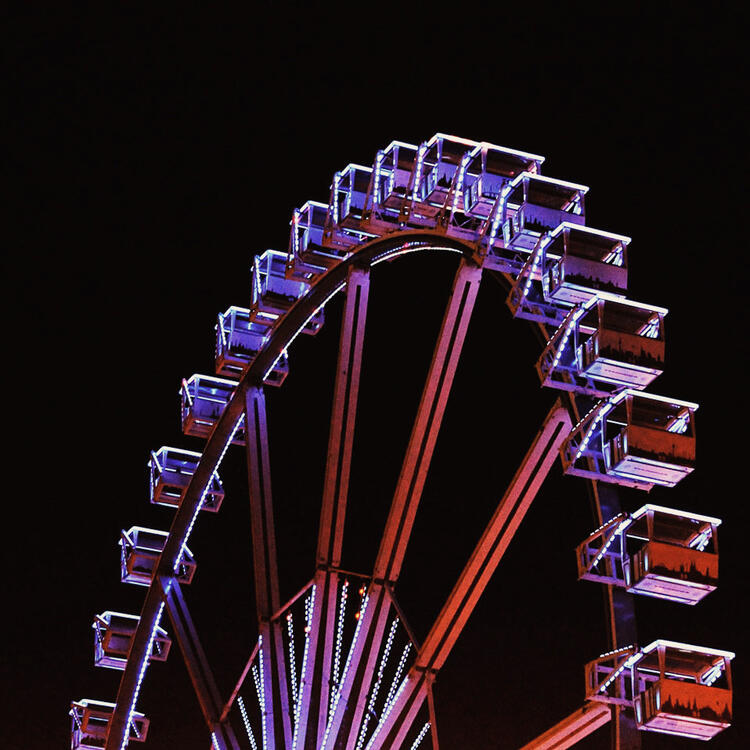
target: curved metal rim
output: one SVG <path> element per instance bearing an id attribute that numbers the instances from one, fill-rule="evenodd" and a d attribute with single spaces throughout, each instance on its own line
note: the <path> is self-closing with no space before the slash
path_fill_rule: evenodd
<path id="1" fill-rule="evenodd" d="M 203 496 L 227 449 L 243 414 L 245 394 L 250 387 L 262 386 L 265 375 L 302 330 L 308 320 L 345 286 L 348 272 L 352 266 L 370 267 L 382 261 L 394 259 L 409 252 L 450 251 L 459 253 L 470 262 L 475 257 L 475 247 L 434 230 L 401 230 L 355 247 L 350 255 L 313 282 L 310 288 L 274 326 L 267 342 L 242 376 L 233 395 L 206 441 L 201 457 L 173 519 L 169 534 L 144 601 L 128 659 L 120 684 L 106 744 L 107 750 L 123 747 L 123 738 L 127 737 L 130 716 L 134 710 L 148 661 L 146 657 L 154 629 L 158 627 L 162 612 L 164 595 L 200 510 Z M 614 606 L 610 590 L 607 606 L 611 640 L 616 639 L 618 620 L 632 618 L 632 611 L 623 613 L 621 607 Z M 586 480 L 593 491 L 595 510 L 601 519 L 601 504 L 594 480 Z M 579 410 L 574 394 L 567 393 L 568 407 L 577 421 Z M 538 324 L 538 329 L 544 337 L 548 333 L 543 324 Z M 120 707 L 127 703 L 127 715 Z"/>

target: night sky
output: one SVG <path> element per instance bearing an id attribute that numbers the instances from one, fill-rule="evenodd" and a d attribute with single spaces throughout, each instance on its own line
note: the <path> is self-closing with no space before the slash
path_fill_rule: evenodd
<path id="1" fill-rule="evenodd" d="M 745 474 L 747 268 L 740 181 L 748 160 L 737 107 L 742 98 L 740 26 L 725 15 L 684 17 L 681 4 L 665 3 L 659 13 L 645 10 L 577 15 L 531 11 L 379 9 L 309 10 L 178 12 L 154 9 L 31 11 L 10 26 L 9 187 L 13 235 L 5 254 L 7 432 L 5 562 L 0 746 L 8 750 L 45 750 L 69 744 L 69 702 L 79 698 L 114 701 L 120 673 L 93 668 L 93 616 L 107 609 L 138 613 L 145 590 L 119 583 L 119 532 L 133 524 L 168 529 L 171 511 L 148 504 L 146 461 L 163 444 L 201 451 L 201 440 L 180 435 L 178 391 L 182 377 L 212 372 L 215 316 L 231 305 L 249 306 L 250 258 L 268 247 L 286 250 L 291 211 L 308 199 L 327 201 L 332 174 L 350 162 L 368 165 L 393 138 L 417 144 L 439 131 L 545 155 L 543 174 L 588 185 L 587 225 L 631 236 L 629 298 L 667 308 L 667 369 L 650 391 L 699 403 L 697 470 L 674 490 L 622 491 L 623 506 L 632 512 L 646 501 L 722 517 L 720 588 L 695 608 L 638 598 L 639 643 L 660 637 L 734 651 L 735 725 L 711 743 L 716 750 L 748 745 L 746 531 L 749 523 Z M 599 585 L 576 581 L 574 548 L 594 527 L 583 480 L 562 476 L 557 463 L 435 685 L 439 728 L 444 748 L 516 748 L 582 705 L 584 663 L 607 649 Z M 487 277 L 482 286 L 397 593 L 416 635 L 423 638 L 556 394 L 540 388 L 533 366 L 540 349 L 528 323 L 510 318 L 503 289 Z M 344 566 L 366 572 L 377 546 L 457 262 L 451 255 L 409 257 L 373 270 Z M 282 388 L 267 394 L 283 600 L 311 578 L 342 300 L 333 301 L 318 337 L 300 337 L 290 352 L 290 375 Z M 205 514 L 189 542 L 199 567 L 187 597 L 221 688 L 227 695 L 255 640 L 249 520 L 242 450 L 233 449 L 222 472 L 228 495 L 218 516 Z M 150 668 L 139 706 L 152 720 L 148 748 L 207 749 L 203 723 L 176 645 L 169 661 Z M 646 734 L 644 749 L 689 748 L 688 740 Z M 608 730 L 600 730 L 579 747 L 609 748 Z"/>

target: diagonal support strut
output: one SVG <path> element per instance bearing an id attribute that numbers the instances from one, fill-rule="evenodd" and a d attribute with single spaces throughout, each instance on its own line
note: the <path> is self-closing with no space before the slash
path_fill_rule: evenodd
<path id="1" fill-rule="evenodd" d="M 217 750 L 239 750 L 239 746 L 230 725 L 221 723 L 222 700 L 216 682 L 202 646 L 179 584 L 173 577 L 162 584 L 166 606 L 178 643 L 205 720 L 209 730 L 213 736 Z"/>
<path id="2" fill-rule="evenodd" d="M 612 717 L 612 707 L 592 701 L 588 701 L 582 707 L 538 737 L 525 745 L 519 750 L 564 750 L 576 744 L 584 738 L 609 722 Z"/>

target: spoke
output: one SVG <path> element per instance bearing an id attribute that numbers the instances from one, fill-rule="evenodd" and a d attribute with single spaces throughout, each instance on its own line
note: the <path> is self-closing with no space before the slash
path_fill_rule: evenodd
<path id="1" fill-rule="evenodd" d="M 346 290 L 346 300 L 341 333 L 330 430 L 319 533 L 317 556 L 317 563 L 321 566 L 340 566 L 342 545 L 360 376 L 369 287 L 369 269 L 361 269 L 354 266 L 349 271 Z"/>
<path id="2" fill-rule="evenodd" d="M 279 607 L 279 589 L 272 501 L 264 391 L 259 387 L 250 387 L 247 392 L 245 405 L 246 441 L 251 518 L 253 545 L 253 557 L 256 592 L 256 604 L 259 618 L 268 620 Z"/>
<path id="3" fill-rule="evenodd" d="M 278 732 L 282 733 L 278 738 L 287 748 L 291 746 L 292 734 L 282 629 L 280 621 L 271 621 L 272 614 L 279 608 L 279 586 L 271 487 L 270 467 L 264 390 L 252 385 L 245 395 L 245 417 L 247 462 L 257 611 L 262 642 L 261 655 L 269 739 L 269 747 L 275 747 Z"/>
<path id="4" fill-rule="evenodd" d="M 430 631 L 407 677 L 406 683 L 382 730 L 375 747 L 399 748 L 426 696 L 429 682 L 443 665 L 526 513 L 558 454 L 560 447 L 570 431 L 572 424 L 567 410 L 558 401 L 550 411 L 459 578 Z"/>
<path id="5" fill-rule="evenodd" d="M 317 565 L 327 568 L 340 566 L 356 415 L 369 288 L 369 270 L 353 267 L 348 274 L 345 309 L 340 341 L 321 515 L 317 559 Z M 321 667 L 319 674 L 318 740 L 321 740 L 327 722 L 330 702 L 331 669 L 335 645 L 339 575 L 330 571 L 328 606 L 317 615 L 324 619 L 324 625 L 315 631 L 323 638 Z"/>
<path id="6" fill-rule="evenodd" d="M 374 579 L 394 583 L 398 578 L 445 409 L 481 279 L 481 268 L 463 259 L 455 278 L 450 300 L 446 311 L 406 453 L 390 510 L 374 570 Z"/>

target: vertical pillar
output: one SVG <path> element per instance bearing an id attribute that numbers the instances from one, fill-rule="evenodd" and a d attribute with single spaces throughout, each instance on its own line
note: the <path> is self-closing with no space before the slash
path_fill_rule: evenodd
<path id="1" fill-rule="evenodd" d="M 271 480 L 264 391 L 261 386 L 250 386 L 245 393 L 245 413 L 246 443 L 256 601 L 262 647 L 260 653 L 269 748 L 279 745 L 291 747 L 292 737 L 288 690 L 281 623 L 271 621 L 271 616 L 279 607 L 279 590 L 275 535 L 271 489 Z"/>
<path id="2" fill-rule="evenodd" d="M 325 474 L 316 563 L 320 566 L 331 566 L 336 567 L 340 565 L 356 415 L 369 289 L 369 269 L 361 269 L 354 266 L 349 271 L 346 290 L 346 300 L 341 333 Z"/>
<path id="3" fill-rule="evenodd" d="M 339 591 L 339 576 L 335 569 L 340 566 L 341 559 L 361 368 L 369 290 L 369 269 L 353 266 L 348 273 L 333 400 L 316 558 L 317 571 L 315 579 L 319 602 L 313 613 L 310 635 L 310 650 L 305 672 L 302 676 L 305 687 L 300 707 L 297 746 L 304 747 L 308 733 L 316 735 L 316 747 L 321 744 L 327 726 L 331 686 L 331 673 L 335 640 L 336 619 Z"/>

